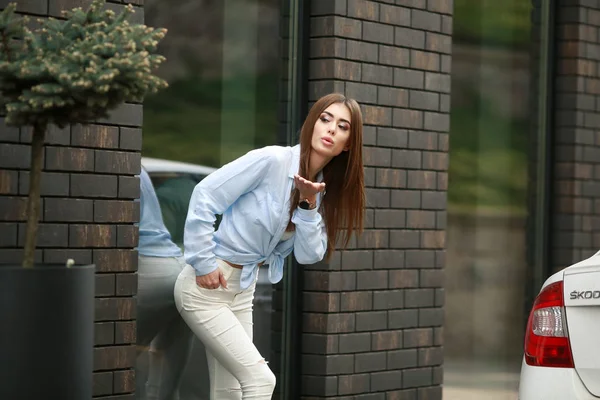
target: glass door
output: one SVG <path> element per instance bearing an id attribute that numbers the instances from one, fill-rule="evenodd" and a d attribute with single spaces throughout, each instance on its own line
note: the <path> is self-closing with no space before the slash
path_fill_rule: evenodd
<path id="1" fill-rule="evenodd" d="M 217 168 L 253 149 L 274 144 L 289 145 L 297 125 L 303 97 L 299 95 L 298 49 L 301 44 L 299 24 L 300 2 L 295 0 L 145 0 L 145 24 L 167 28 L 168 32 L 158 51 L 167 58 L 157 74 L 169 82 L 169 88 L 145 100 L 144 111 L 142 164 L 146 167 L 154 183 L 165 222 L 175 242 L 183 244 L 183 229 L 190 197 L 196 184 Z M 269 282 L 266 266 L 260 271 L 254 303 L 254 343 L 278 376 L 277 394 L 287 393 L 290 383 L 286 373 L 286 353 L 290 348 L 290 315 L 295 303 L 288 293 L 291 280 L 287 276 L 285 282 L 275 287 Z M 184 400 L 209 400 L 209 381 L 204 348 L 201 342 L 194 338 L 179 389 L 179 399 Z M 139 346 L 138 364 L 143 366 L 147 361 L 147 352 L 156 350 L 150 346 Z M 148 377 L 142 374 L 135 378 L 144 382 Z"/>
<path id="2" fill-rule="evenodd" d="M 525 326 L 534 289 L 538 290 L 544 275 L 545 234 L 547 217 L 547 119 L 550 95 L 548 66 L 549 62 L 550 2 L 523 0 L 455 0 L 452 66 L 452 92 L 448 208 L 448 228 L 444 385 L 444 400 L 515 400 L 517 395 Z"/>

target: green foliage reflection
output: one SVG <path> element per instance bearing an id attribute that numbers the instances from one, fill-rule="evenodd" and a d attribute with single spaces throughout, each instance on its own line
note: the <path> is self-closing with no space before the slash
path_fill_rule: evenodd
<path id="1" fill-rule="evenodd" d="M 525 48 L 530 44 L 531 26 L 531 16 L 532 0 L 454 0 L 453 38 L 454 42 L 471 43 L 481 43 L 487 46 L 496 46 L 518 48 Z"/>
<path id="2" fill-rule="evenodd" d="M 452 74 L 452 96 L 448 201 L 451 211 L 472 211 L 474 207 L 491 212 L 525 213 L 528 179 L 527 158 L 532 115 L 528 111 L 530 104 L 531 57 L 529 53 L 532 26 L 531 19 L 531 0 L 492 1 L 488 0 L 455 0 L 453 44 L 454 48 Z"/>
<path id="3" fill-rule="evenodd" d="M 273 74 L 264 74 L 260 76 L 239 76 L 231 78 L 227 81 L 217 78 L 210 80 L 194 76 L 170 82 L 170 87 L 156 96 L 148 97 L 144 104 L 144 132 L 143 155 L 216 167 L 241 155 L 254 148 L 272 144 L 277 128 L 277 90 L 278 81 Z M 228 133 L 227 137 L 239 137 L 239 141 L 223 141 L 221 125 L 222 118 L 234 121 L 242 115 L 247 115 L 249 107 L 255 107 L 255 127 L 240 127 L 239 131 Z M 224 84 L 237 88 L 236 97 L 228 100 L 225 108 L 222 103 L 222 88 Z M 252 146 L 248 146 L 248 131 L 256 131 Z M 255 85 L 248 85 L 249 81 L 256 81 Z"/>

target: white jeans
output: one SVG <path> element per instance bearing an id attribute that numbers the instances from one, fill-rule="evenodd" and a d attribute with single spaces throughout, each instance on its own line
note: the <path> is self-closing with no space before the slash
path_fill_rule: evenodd
<path id="1" fill-rule="evenodd" d="M 256 285 L 256 281 L 246 290 L 240 290 L 241 269 L 234 268 L 222 261 L 217 260 L 227 282 L 228 288 L 208 289 L 197 286 L 194 269 L 188 264 L 181 272 L 175 285 L 175 300 L 178 311 L 191 329 L 205 345 L 210 379 L 210 400 L 271 400 L 276 382 L 274 375 L 252 341 L 252 304 Z"/>

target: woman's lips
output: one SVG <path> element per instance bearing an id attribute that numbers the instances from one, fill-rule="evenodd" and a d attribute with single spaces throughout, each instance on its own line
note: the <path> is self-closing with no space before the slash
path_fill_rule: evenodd
<path id="1" fill-rule="evenodd" d="M 323 143 L 327 146 L 332 146 L 334 145 L 334 141 L 330 138 L 326 137 L 322 137 L 321 139 Z"/>

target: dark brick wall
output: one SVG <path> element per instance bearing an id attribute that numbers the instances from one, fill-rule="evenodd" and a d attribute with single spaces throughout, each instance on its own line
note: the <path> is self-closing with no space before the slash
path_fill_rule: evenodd
<path id="1" fill-rule="evenodd" d="M 331 91 L 339 91 L 357 99 L 361 103 L 364 115 L 365 171 L 368 203 L 366 232 L 352 242 L 351 249 L 337 252 L 330 264 L 319 264 L 304 268 L 302 363 L 302 399 L 441 399 L 442 365 L 446 204 L 450 91 L 451 38 L 453 2 L 430 0 L 367 1 L 363 0 L 311 1 L 309 88 L 310 102 Z"/>
<path id="2" fill-rule="evenodd" d="M 599 39 L 600 27 L 600 0 L 559 0 L 556 10 L 555 106 L 553 191 L 552 200 L 553 204 L 551 242 L 551 266 L 553 270 L 558 270 L 589 256 L 600 249 L 600 236 L 598 232 L 600 221 L 600 47 Z"/>
<path id="3" fill-rule="evenodd" d="M 135 305 L 137 257 L 137 228 L 135 224 L 139 219 L 139 203 L 134 201 L 139 195 L 139 180 L 140 164 L 142 108 L 141 104 L 127 104 L 114 111 L 108 119 L 89 126 L 75 126 L 62 129 L 53 128 L 47 133 L 42 191 L 42 212 L 36 261 L 47 263 L 63 263 L 71 257 L 79 264 L 96 264 L 96 285 L 94 379 L 94 396 L 117 400 L 133 399 L 136 331 L 135 318 Z M 7 128 L 0 117 L 0 264 L 19 264 L 21 260 L 25 223 L 25 203 L 28 187 L 30 129 Z M 61 10 L 89 4 L 88 0 L 33 0 L 18 2 L 18 11 L 35 17 L 59 16 Z M 144 17 L 142 8 L 136 6 L 136 21 Z M 125 6 L 116 1 L 108 6 L 117 10 Z M 10 2 L 0 0 L 0 10 Z"/>

